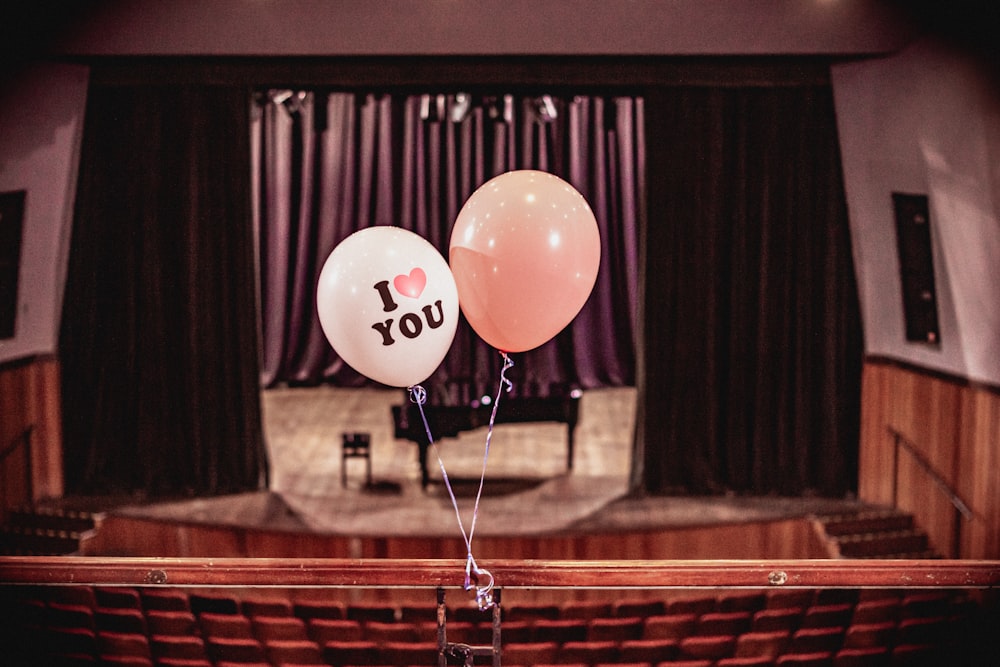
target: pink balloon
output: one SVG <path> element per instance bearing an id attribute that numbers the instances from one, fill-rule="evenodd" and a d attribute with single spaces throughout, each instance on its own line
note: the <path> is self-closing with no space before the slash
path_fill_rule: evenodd
<path id="1" fill-rule="evenodd" d="M 595 216 L 583 196 L 567 182 L 552 174 L 531 170 L 519 170 L 505 173 L 490 180 L 471 194 L 458 215 L 451 234 L 449 261 L 458 292 L 460 308 L 473 329 L 490 345 L 503 352 L 518 352 L 532 349 L 548 341 L 572 321 L 589 297 L 596 279 L 600 258 L 600 239 Z"/>

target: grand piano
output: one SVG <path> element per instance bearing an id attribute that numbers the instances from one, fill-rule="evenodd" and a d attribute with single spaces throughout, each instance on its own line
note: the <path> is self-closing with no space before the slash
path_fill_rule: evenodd
<path id="1" fill-rule="evenodd" d="M 494 424 L 516 423 L 554 422 L 567 424 L 567 470 L 572 470 L 574 453 L 574 432 L 578 421 L 580 392 L 576 390 L 555 395 L 534 397 L 501 396 Z M 466 405 L 437 405 L 427 404 L 423 406 L 431 434 L 437 443 L 443 438 L 455 437 L 461 433 L 488 426 L 493 406 L 476 401 Z M 418 405 L 408 400 L 405 404 L 392 406 L 395 438 L 414 441 L 419 448 L 419 460 L 422 487 L 426 488 L 430 482 L 427 457 L 430 445 Z"/>

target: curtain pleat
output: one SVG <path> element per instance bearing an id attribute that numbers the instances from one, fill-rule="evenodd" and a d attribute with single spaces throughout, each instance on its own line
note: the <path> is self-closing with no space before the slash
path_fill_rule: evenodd
<path id="1" fill-rule="evenodd" d="M 832 101 L 828 87 L 723 88 L 676 88 L 657 99 L 656 147 L 672 147 L 663 164 L 648 229 L 644 367 L 645 376 L 639 473 L 640 487 L 651 493 L 843 494 L 854 489 L 862 343 Z"/>
<path id="2" fill-rule="evenodd" d="M 240 88 L 172 86 L 93 86 L 89 95 L 60 343 L 66 491 L 93 494 L 141 492 L 157 496 L 218 493 L 259 489 L 266 485 L 267 465 L 260 428 L 257 322 L 254 283 L 254 250 L 247 176 L 250 159 L 248 92 Z"/>
<path id="3" fill-rule="evenodd" d="M 519 356 L 511 376 L 519 395 L 547 394 L 553 385 L 618 386 L 634 383 L 635 308 L 637 277 L 636 214 L 644 167 L 634 143 L 641 141 L 641 124 L 634 119 L 642 103 L 631 98 L 552 98 L 558 116 L 543 123 L 531 96 L 517 99 L 511 124 L 490 116 L 486 104 L 472 104 L 462 120 L 448 117 L 457 100 L 447 95 L 444 118 L 422 118 L 422 96 L 408 95 L 273 91 L 258 98 L 263 108 L 253 129 L 260 144 L 285 151 L 281 155 L 264 153 L 254 172 L 260 184 L 261 286 L 264 340 L 261 385 L 330 383 L 355 387 L 369 382 L 341 361 L 326 342 L 315 314 L 315 284 L 327 254 L 350 233 L 374 225 L 397 225 L 423 236 L 447 258 L 452 225 L 468 196 L 488 179 L 514 168 L 542 169 L 564 177 L 588 198 L 598 219 L 604 250 L 597 288 L 577 320 L 548 344 Z M 426 381 L 431 401 L 465 403 L 492 391 L 500 368 L 499 354 L 480 340 L 462 318 L 452 347 L 438 371 Z M 315 133 L 307 119 L 316 105 L 326 105 L 326 123 Z M 617 105 L 618 127 L 605 127 L 603 104 Z M 322 165 L 313 177 L 312 159 Z M 289 255 L 287 247 L 299 248 L 299 254 Z M 286 182 L 277 182 L 283 169 Z"/>

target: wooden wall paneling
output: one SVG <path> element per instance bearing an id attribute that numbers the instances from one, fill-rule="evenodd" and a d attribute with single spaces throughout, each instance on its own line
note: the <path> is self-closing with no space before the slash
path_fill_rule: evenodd
<path id="1" fill-rule="evenodd" d="M 466 555 L 465 543 L 458 537 L 379 537 L 331 535 L 270 531 L 245 527 L 158 521 L 111 515 L 105 518 L 97 538 L 88 544 L 87 555 L 150 557 L 350 558 L 409 559 L 417 558 L 464 559 Z M 478 563 L 488 568 L 487 562 L 498 560 L 614 560 L 827 558 L 825 547 L 817 538 L 811 520 L 804 518 L 771 522 L 598 534 L 588 534 L 488 536 L 474 538 L 473 551 Z"/>
<path id="2" fill-rule="evenodd" d="M 894 442 L 888 430 L 891 426 L 907 438 L 978 517 L 971 522 L 961 521 L 962 538 L 958 553 L 952 552 L 957 518 L 955 509 L 948 497 L 907 452 L 900 451 L 897 473 L 897 500 L 899 509 L 913 513 L 919 526 L 927 532 L 932 544 L 943 556 L 967 558 L 995 558 L 1000 556 L 1000 401 L 1000 390 L 972 385 L 967 381 L 877 360 L 865 362 L 862 385 L 863 404 L 859 458 L 859 497 L 866 502 L 889 505 L 893 502 Z"/>
<path id="3" fill-rule="evenodd" d="M 889 400 L 892 394 L 891 377 L 888 368 L 882 365 L 865 364 L 862 373 L 862 398 L 859 453 L 859 470 L 858 489 L 859 497 L 874 503 L 887 504 L 892 501 L 892 481 L 891 472 L 893 464 L 893 457 L 891 437 L 886 428 L 888 422 Z"/>
<path id="4" fill-rule="evenodd" d="M 61 497 L 63 493 L 60 380 L 59 363 L 53 357 L 34 357 L 4 365 L 0 370 L 0 447 L 5 447 L 29 426 L 33 428 L 31 439 L 31 489 L 18 494 L 22 502 Z M 23 462 L 13 458 L 4 470 L 10 479 L 1 480 L 9 492 L 15 485 L 24 486 Z"/>
<path id="5" fill-rule="evenodd" d="M 957 468 L 957 486 L 959 493 L 975 514 L 974 518 L 962 523 L 963 553 L 972 559 L 984 554 L 1000 554 L 1000 398 L 994 393 L 981 388 L 975 388 L 965 394 L 962 406 L 962 422 L 965 426 L 961 436 L 961 448 Z"/>

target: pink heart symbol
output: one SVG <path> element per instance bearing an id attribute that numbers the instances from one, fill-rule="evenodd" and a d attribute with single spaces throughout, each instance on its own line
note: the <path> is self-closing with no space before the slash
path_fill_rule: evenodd
<path id="1" fill-rule="evenodd" d="M 421 268 L 417 267 L 412 270 L 409 275 L 397 275 L 394 279 L 393 284 L 398 293 L 409 298 L 418 298 L 424 289 L 426 284 L 426 277 L 425 273 Z"/>

